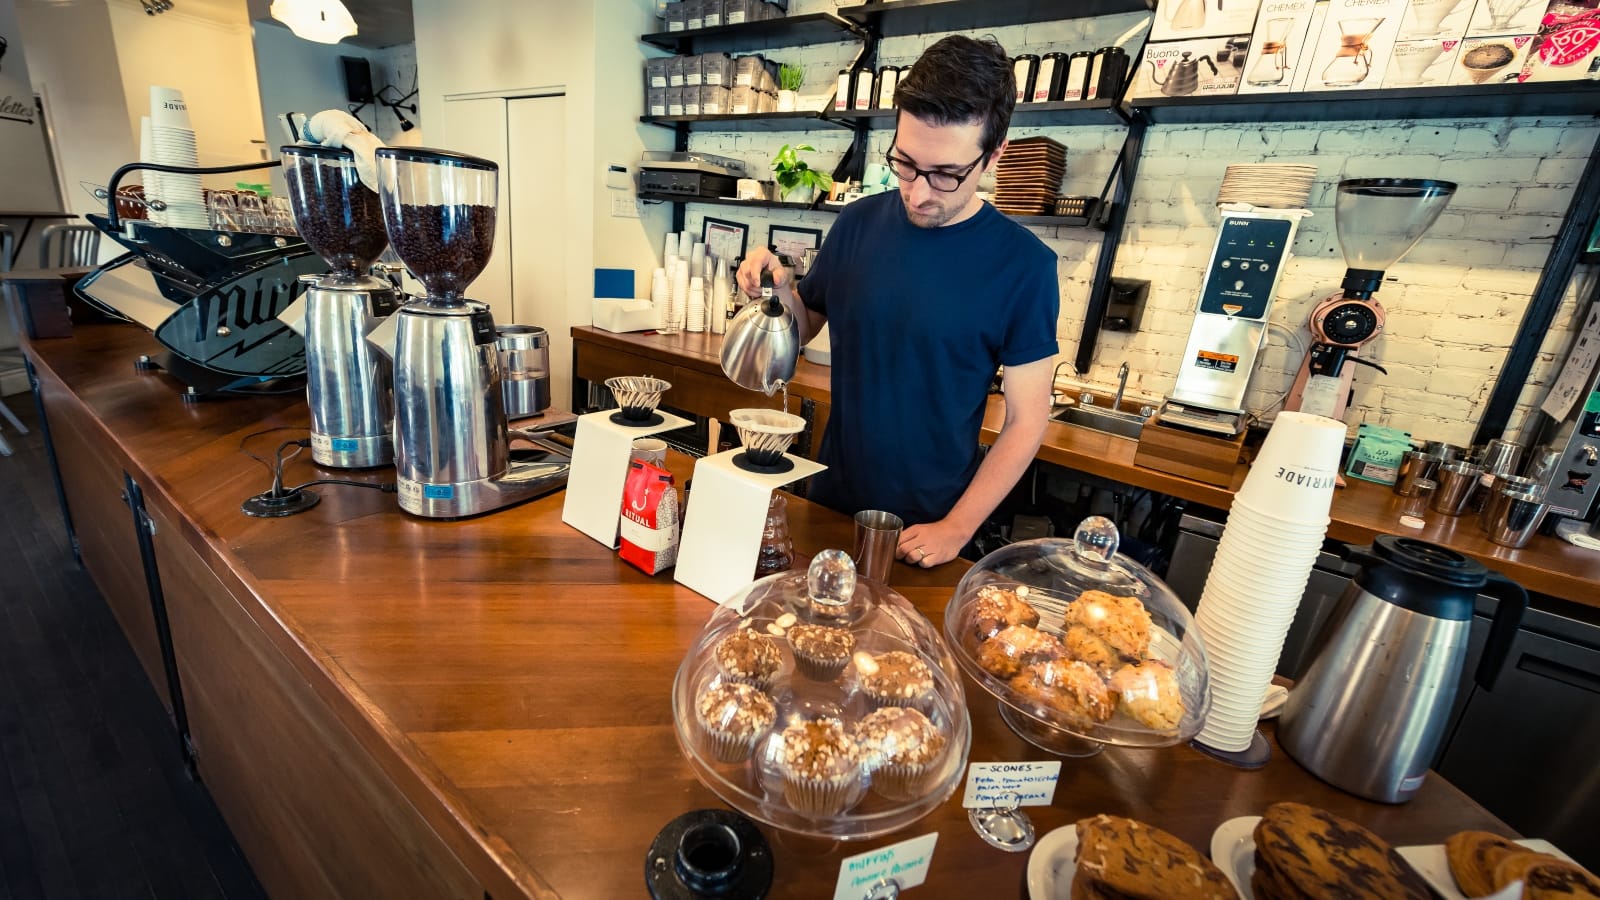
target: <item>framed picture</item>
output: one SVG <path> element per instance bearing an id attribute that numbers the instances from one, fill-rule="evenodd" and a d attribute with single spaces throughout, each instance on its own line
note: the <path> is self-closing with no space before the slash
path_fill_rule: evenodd
<path id="1" fill-rule="evenodd" d="M 745 224 L 706 217 L 703 224 L 703 234 L 702 239 L 706 246 L 707 257 L 726 260 L 731 267 L 735 260 L 743 256 L 746 248 L 748 228 Z"/>
<path id="2" fill-rule="evenodd" d="M 819 248 L 824 234 L 818 229 L 781 225 L 771 225 L 769 232 L 768 245 L 773 252 L 793 260 L 800 260 L 805 250 Z"/>

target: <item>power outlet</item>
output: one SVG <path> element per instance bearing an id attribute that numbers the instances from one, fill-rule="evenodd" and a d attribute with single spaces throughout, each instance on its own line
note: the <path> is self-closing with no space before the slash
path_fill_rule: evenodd
<path id="1" fill-rule="evenodd" d="M 637 219 L 642 217 L 637 200 L 634 196 L 626 194 L 612 195 L 612 202 L 611 215 L 615 217 L 632 218 Z"/>

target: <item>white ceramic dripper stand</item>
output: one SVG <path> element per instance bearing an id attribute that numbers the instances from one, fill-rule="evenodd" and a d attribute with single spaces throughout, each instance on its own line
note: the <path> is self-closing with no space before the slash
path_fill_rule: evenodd
<path id="1" fill-rule="evenodd" d="M 722 606 L 745 591 L 756 569 L 764 527 L 773 490 L 826 470 L 825 465 L 783 452 L 804 423 L 800 417 L 774 410 L 735 410 L 729 415 L 745 446 L 700 459 L 694 468 L 692 500 L 687 507 L 674 580 Z M 776 449 L 776 458 L 769 464 L 762 464 Z"/>
<path id="2" fill-rule="evenodd" d="M 564 522 L 611 549 L 617 549 L 622 502 L 634 440 L 693 425 L 691 421 L 654 408 L 661 395 L 670 385 L 657 379 L 630 377 L 607 380 L 623 410 L 605 410 L 578 417 L 562 517 Z M 653 393 L 644 417 L 629 418 L 624 411 L 637 412 L 645 407 L 632 405 L 636 398 L 625 396 L 638 388 L 653 387 L 634 382 L 655 382 Z"/>

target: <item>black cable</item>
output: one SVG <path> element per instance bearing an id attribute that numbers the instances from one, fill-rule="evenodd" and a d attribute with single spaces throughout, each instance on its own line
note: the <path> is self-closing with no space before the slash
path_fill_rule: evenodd
<path id="1" fill-rule="evenodd" d="M 385 493 L 397 493 L 398 485 L 393 482 L 369 483 L 343 479 L 317 479 L 294 486 L 285 488 L 285 491 L 292 492 L 318 485 L 343 485 L 380 490 Z"/>

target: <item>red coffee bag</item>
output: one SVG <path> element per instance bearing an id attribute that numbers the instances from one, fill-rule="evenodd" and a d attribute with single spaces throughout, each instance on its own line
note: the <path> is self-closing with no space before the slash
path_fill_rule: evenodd
<path id="1" fill-rule="evenodd" d="M 624 492 L 620 520 L 621 558 L 648 574 L 654 575 L 674 565 L 680 537 L 678 499 L 671 473 L 647 462 L 631 460 Z"/>

